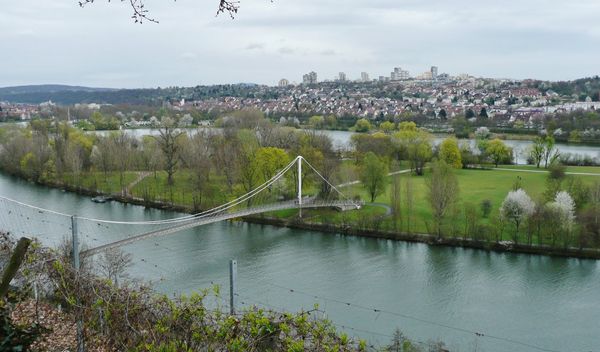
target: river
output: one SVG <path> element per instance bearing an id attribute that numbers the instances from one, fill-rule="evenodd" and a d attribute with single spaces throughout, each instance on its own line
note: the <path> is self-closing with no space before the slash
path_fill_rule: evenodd
<path id="1" fill-rule="evenodd" d="M 137 243 L 125 248 L 134 255 L 134 266 L 128 271 L 131 276 L 154 281 L 156 290 L 166 293 L 184 293 L 220 284 L 226 298 L 229 258 L 238 259 L 240 303 L 251 303 L 293 311 L 312 308 L 316 302 L 336 324 L 352 328 L 344 328 L 351 336 L 360 336 L 377 345 L 389 342 L 389 337 L 397 326 L 409 337 L 423 341 L 440 338 L 461 351 L 472 351 L 475 345 L 482 351 L 536 351 L 531 348 L 423 322 L 423 320 L 514 340 L 559 351 L 600 351 L 600 262 L 509 253 L 492 253 L 469 249 L 437 247 L 419 244 L 345 236 L 251 224 L 223 222 Z M 182 214 L 117 203 L 95 204 L 86 197 L 43 187 L 0 174 L 0 195 L 60 212 L 102 219 L 147 220 L 171 218 Z M 68 219 L 47 216 L 36 210 L 28 219 L 13 218 L 20 208 L 0 201 L 0 223 L 4 229 L 26 228 L 30 232 L 43 234 L 44 243 L 55 244 L 68 230 Z M 118 225 L 100 231 L 100 224 L 79 224 L 82 232 L 96 231 L 93 236 L 106 242 L 120 237 Z M 342 304 L 336 300 L 396 313 L 376 312 Z M 87 236 L 88 246 L 96 244 Z M 9 215 L 6 206 L 15 208 Z"/>

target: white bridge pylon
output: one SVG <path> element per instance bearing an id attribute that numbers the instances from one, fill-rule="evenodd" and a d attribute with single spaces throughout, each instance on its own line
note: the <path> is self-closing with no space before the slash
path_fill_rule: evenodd
<path id="1" fill-rule="evenodd" d="M 360 209 L 363 203 L 359 201 L 355 201 L 347 197 L 328 180 L 324 177 L 305 159 L 301 155 L 297 157 L 270 179 L 247 193 L 229 202 L 211 209 L 195 214 L 172 219 L 154 221 L 136 222 L 114 221 L 94 219 L 80 217 L 79 219 L 107 224 L 134 225 L 151 225 L 162 226 L 162 228 L 136 235 L 117 241 L 80 252 L 81 256 L 91 256 L 107 250 L 124 246 L 141 240 L 175 233 L 184 230 L 221 221 L 253 215 L 261 213 L 290 209 L 300 209 L 300 215 L 303 208 L 335 208 L 342 211 Z M 233 210 L 236 206 L 250 200 L 282 178 L 293 167 L 297 165 L 297 200 L 283 201 L 270 204 L 251 207 L 241 210 Z M 322 180 L 327 183 L 331 190 L 336 192 L 340 199 L 330 200 L 319 200 L 315 197 L 302 197 L 302 166 L 304 162 Z"/>

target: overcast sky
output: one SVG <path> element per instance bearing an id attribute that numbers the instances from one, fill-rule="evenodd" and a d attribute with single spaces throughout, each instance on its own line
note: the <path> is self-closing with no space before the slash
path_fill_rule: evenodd
<path id="1" fill-rule="evenodd" d="M 146 0 L 146 6 L 160 23 L 134 24 L 130 18 L 131 11 L 124 2 L 101 0 L 82 9 L 75 0 L 0 0 L 0 86 L 53 83 L 106 87 L 124 87 L 189 86 L 206 84 L 252 82 L 274 85 L 281 77 L 300 82 L 302 74 L 314 70 L 319 74 L 319 79 L 332 78 L 340 71 L 346 72 L 349 78 L 358 78 L 363 70 L 373 77 L 389 74 L 393 67 L 400 66 L 415 74 L 428 70 L 431 65 L 438 65 L 440 71 L 452 74 L 467 73 L 477 76 L 563 80 L 600 74 L 600 0 L 272 0 L 241 0 L 241 9 L 233 21 L 226 15 L 215 16 L 218 0 Z"/>

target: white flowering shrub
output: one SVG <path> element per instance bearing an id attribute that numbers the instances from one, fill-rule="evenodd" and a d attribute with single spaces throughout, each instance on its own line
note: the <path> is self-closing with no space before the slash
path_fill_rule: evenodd
<path id="1" fill-rule="evenodd" d="M 522 188 L 515 191 L 510 191 L 503 202 L 500 210 L 503 218 L 514 222 L 518 230 L 520 223 L 531 215 L 535 210 L 535 203 Z"/>
<path id="2" fill-rule="evenodd" d="M 489 129 L 487 127 L 483 126 L 482 127 L 478 127 L 474 133 L 477 140 L 478 139 L 487 139 L 489 138 L 491 134 Z"/>
<path id="3" fill-rule="evenodd" d="M 565 228 L 570 229 L 573 224 L 575 220 L 575 203 L 573 199 L 567 191 L 561 191 L 556 194 L 554 201 L 548 204 L 560 217 L 562 223 Z"/>

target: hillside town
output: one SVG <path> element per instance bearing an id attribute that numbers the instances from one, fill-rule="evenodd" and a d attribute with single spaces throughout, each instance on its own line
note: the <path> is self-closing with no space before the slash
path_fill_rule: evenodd
<path id="1" fill-rule="evenodd" d="M 465 74 L 454 76 L 438 73 L 438 68 L 434 66 L 430 70 L 413 78 L 407 70 L 397 67 L 386 77 L 371 80 L 368 73 L 362 72 L 359 79 L 351 81 L 343 71 L 335 79 L 319 81 L 317 73 L 313 72 L 304 75 L 302 83 L 292 84 L 288 79 L 281 79 L 276 86 L 258 85 L 245 85 L 230 94 L 197 94 L 183 93 L 185 89 L 171 88 L 174 92 L 157 104 L 175 111 L 197 111 L 215 116 L 225 113 L 245 109 L 256 109 L 275 119 L 303 117 L 314 115 L 331 116 L 353 120 L 363 118 L 379 121 L 397 119 L 403 116 L 420 115 L 434 123 L 443 123 L 459 117 L 470 119 L 485 118 L 494 126 L 511 126 L 516 124 L 521 127 L 534 128 L 546 116 L 577 111 L 596 111 L 600 109 L 600 93 L 592 90 L 581 94 L 564 94 L 553 90 L 555 83 L 530 80 L 521 80 L 478 78 Z M 35 117 L 50 115 L 56 103 L 49 101 L 38 104 L 28 104 L 0 101 L 0 120 L 29 120 Z M 92 111 L 98 110 L 105 104 L 101 101 L 88 101 L 72 105 L 76 109 L 84 107 Z"/>

